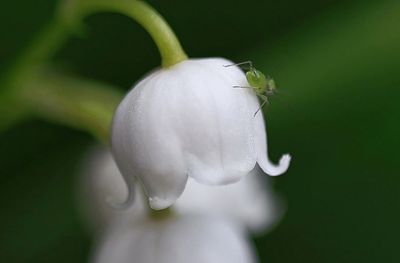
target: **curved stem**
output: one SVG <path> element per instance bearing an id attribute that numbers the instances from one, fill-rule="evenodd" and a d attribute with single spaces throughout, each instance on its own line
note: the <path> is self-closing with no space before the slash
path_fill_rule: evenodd
<path id="1" fill-rule="evenodd" d="M 168 24 L 157 11 L 147 4 L 141 1 L 119 0 L 75 0 L 78 2 L 70 1 L 65 2 L 61 6 L 59 16 L 54 19 L 40 32 L 29 47 L 19 58 L 11 69 L 7 73 L 8 79 L 12 79 L 15 74 L 19 76 L 34 65 L 38 65 L 46 61 L 58 51 L 68 38 L 73 29 L 84 17 L 97 12 L 105 12 L 109 11 L 124 14 L 132 18 L 145 28 L 154 40 L 158 48 L 161 55 L 163 67 L 169 67 L 187 59 L 187 56 L 183 50 L 178 39 Z"/>
<path id="2" fill-rule="evenodd" d="M 25 79 L 29 77 L 33 71 L 40 67 L 54 55 L 64 43 L 67 39 L 69 34 L 68 29 L 64 23 L 60 19 L 56 18 L 47 25 L 33 40 L 31 44 L 16 60 L 13 65 L 0 76 L 0 96 L 1 100 L 0 111 L 5 114 L 0 115 L 0 131 L 5 129 L 29 115 L 29 110 L 26 106 L 19 103 L 19 94 L 20 84 L 25 83 Z"/>
<path id="3" fill-rule="evenodd" d="M 66 13 L 66 19 L 72 21 L 77 20 L 70 16 L 73 15 L 71 14 L 78 15 L 78 20 L 93 13 L 102 12 L 114 12 L 123 14 L 137 21 L 150 35 L 156 44 L 160 53 L 162 60 L 162 67 L 169 67 L 187 59 L 187 56 L 182 48 L 180 43 L 176 36 L 168 24 L 160 14 L 154 9 L 143 1 L 127 0 L 82 0 L 77 3 L 76 10 L 73 7 L 68 9 L 69 13 Z"/>

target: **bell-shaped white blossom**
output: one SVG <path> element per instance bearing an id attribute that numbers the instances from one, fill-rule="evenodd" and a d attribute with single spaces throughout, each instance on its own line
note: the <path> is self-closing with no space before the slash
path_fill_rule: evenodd
<path id="1" fill-rule="evenodd" d="M 133 224 L 114 224 L 105 234 L 100 245 L 96 248 L 92 262 L 97 263 L 188 263 L 256 263 L 255 257 L 251 246 L 248 242 L 243 232 L 227 221 L 213 217 L 204 217 L 183 216 L 160 220 L 146 220 Z"/>
<path id="2" fill-rule="evenodd" d="M 240 181 L 234 184 L 219 186 L 212 186 L 200 184 L 193 179 L 189 179 L 185 190 L 173 206 L 173 210 L 179 215 L 219 216 L 233 222 L 239 227 L 252 230 L 254 232 L 263 232 L 274 226 L 280 218 L 284 210 L 280 200 L 269 186 L 267 178 L 259 176 L 257 172 L 251 173 Z M 113 209 L 106 200 L 110 199 L 116 202 L 126 199 L 128 191 L 123 179 L 111 155 L 106 149 L 97 148 L 89 152 L 88 159 L 84 164 L 81 181 L 80 200 L 81 207 L 90 228 L 102 229 L 113 222 L 119 222 L 128 221 L 133 224 L 146 218 L 149 212 L 144 196 L 138 184 L 134 187 L 135 202 L 125 210 Z"/>
<path id="3" fill-rule="evenodd" d="M 188 176 L 201 183 L 212 185 L 222 185 L 236 182 L 252 171 L 257 163 L 264 172 L 270 175 L 278 175 L 284 173 L 289 166 L 290 156 L 285 154 L 276 166 L 268 160 L 265 126 L 262 114 L 253 115 L 259 108 L 259 103 L 253 89 L 237 89 L 233 86 L 248 86 L 245 74 L 237 67 L 223 67 L 234 62 L 219 58 L 187 60 L 166 69 L 160 69 L 147 76 L 130 91 L 119 106 L 114 117 L 112 131 L 112 149 L 116 162 L 127 182 L 133 183 L 131 177 L 138 177 L 143 184 L 150 201 L 150 206 L 155 209 L 163 209 L 174 203 L 184 190 Z"/>

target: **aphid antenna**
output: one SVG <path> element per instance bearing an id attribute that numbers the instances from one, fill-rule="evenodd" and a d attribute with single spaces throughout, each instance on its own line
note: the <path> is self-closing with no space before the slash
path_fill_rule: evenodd
<path id="1" fill-rule="evenodd" d="M 233 88 L 248 88 L 252 89 L 252 87 L 242 86 L 233 86 Z"/>
<path id="2" fill-rule="evenodd" d="M 244 61 L 246 62 L 235 63 L 237 64 L 225 65 L 222 66 L 226 67 L 234 66 L 247 65 L 245 64 L 249 65 L 250 70 L 251 69 L 254 69 L 254 67 L 251 61 Z"/>

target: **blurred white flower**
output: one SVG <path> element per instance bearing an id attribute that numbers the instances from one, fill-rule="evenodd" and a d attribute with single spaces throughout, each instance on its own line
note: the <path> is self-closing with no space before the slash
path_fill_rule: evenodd
<path id="1" fill-rule="evenodd" d="M 236 184 L 220 186 L 212 186 L 200 184 L 190 178 L 184 192 L 173 207 L 178 214 L 209 215 L 217 216 L 233 222 L 239 227 L 249 229 L 255 232 L 262 232 L 274 226 L 280 218 L 284 210 L 280 200 L 268 185 L 268 178 L 262 177 L 255 173 L 251 173 Z M 113 209 L 106 201 L 107 197 L 119 202 L 127 198 L 128 193 L 126 185 L 110 153 L 102 148 L 96 148 L 90 152 L 82 173 L 80 203 L 85 216 L 91 228 L 101 229 L 115 221 L 121 222 L 126 221 L 133 223 L 143 220 L 148 214 L 149 210 L 140 187 L 136 185 L 134 194 L 135 202 L 125 210 Z"/>
<path id="2" fill-rule="evenodd" d="M 252 263 L 256 262 L 252 248 L 242 231 L 226 221 L 215 217 L 208 217 L 202 216 L 198 217 L 186 216 L 182 216 L 156 221 L 146 220 L 132 224 L 113 224 L 104 236 L 102 241 L 94 252 L 93 263 L 196 263 Z"/>
<path id="3" fill-rule="evenodd" d="M 187 60 L 169 68 L 156 70 L 138 83 L 128 94 L 119 106 L 114 117 L 112 131 L 112 149 L 116 162 L 127 182 L 133 184 L 131 177 L 135 176 L 140 179 L 149 198 L 152 209 L 163 209 L 174 203 L 184 190 L 188 176 L 201 183 L 212 185 L 222 185 L 236 182 L 253 170 L 257 163 L 266 174 L 277 175 L 284 173 L 289 166 L 290 156 L 284 155 L 276 167 L 268 159 L 265 127 L 262 114 L 253 115 L 259 107 L 257 97 L 251 89 L 234 89 L 233 86 L 248 86 L 245 74 L 237 67 L 223 67 L 234 62 L 219 57 L 209 59 Z"/>
<path id="4" fill-rule="evenodd" d="M 282 216 L 285 210 L 285 206 L 282 201 L 269 186 L 266 178 L 260 178 L 259 173 L 253 172 L 238 182 L 234 184 L 219 186 L 212 186 L 200 184 L 189 177 L 186 188 L 181 196 L 174 205 L 175 210 L 183 214 L 194 214 L 217 215 L 231 220 L 237 224 L 255 233 L 260 232 L 264 233 L 276 225 Z"/>
<path id="5" fill-rule="evenodd" d="M 135 222 L 146 218 L 148 213 L 148 207 L 143 193 L 138 184 L 132 187 L 131 191 L 128 195 L 128 188 L 113 159 L 110 152 L 104 148 L 96 147 L 89 151 L 82 165 L 82 171 L 79 180 L 78 205 L 88 228 L 95 232 L 100 232 L 113 221 L 126 221 Z M 135 202 L 125 209 L 116 209 L 111 206 L 109 201 L 120 203 L 127 199 L 130 193 Z"/>

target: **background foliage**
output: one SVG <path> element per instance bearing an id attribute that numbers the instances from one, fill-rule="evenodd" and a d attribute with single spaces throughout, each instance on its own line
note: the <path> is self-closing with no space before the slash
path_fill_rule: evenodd
<path id="1" fill-rule="evenodd" d="M 234 2 L 225 0 L 215 1 L 172 1 L 151 0 L 151 4 L 165 16 L 178 35 L 185 49 L 191 57 L 221 56 L 237 61 L 252 60 L 256 66 L 274 77 L 282 93 L 272 98 L 271 107 L 266 110 L 271 153 L 276 160 L 281 152 L 290 152 L 294 157 L 291 169 L 286 175 L 273 179 L 277 188 L 287 200 L 288 212 L 283 220 L 272 233 L 255 239 L 262 262 L 399 262 L 398 243 L 400 214 L 399 205 L 399 189 L 400 183 L 398 149 L 400 145 L 400 20 L 400 2 L 396 0 L 370 1 L 326 1 L 308 0 L 258 1 Z M 85 232 L 76 207 L 76 188 L 78 175 L 85 152 L 95 142 L 89 135 L 38 120 L 29 120 L 0 134 L 0 257 L 2 262 L 86 262 L 90 244 L 89 234 Z M 100 14 L 88 18 L 88 30 L 86 38 L 72 38 L 57 56 L 56 63 L 69 71 L 117 85 L 126 90 L 144 74 L 159 64 L 158 52 L 143 29 L 126 17 L 113 14 Z M 3 2 L 0 11 L 0 72 L 4 72 L 11 63 L 52 15 L 55 4 L 54 0 L 18 1 Z"/>

